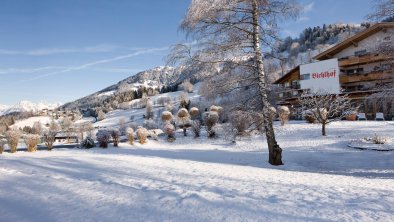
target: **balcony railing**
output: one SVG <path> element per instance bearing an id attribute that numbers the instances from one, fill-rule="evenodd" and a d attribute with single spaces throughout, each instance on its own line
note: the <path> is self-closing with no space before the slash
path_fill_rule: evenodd
<path id="1" fill-rule="evenodd" d="M 368 54 L 360 56 L 353 56 L 345 58 L 339 59 L 339 66 L 342 67 L 356 65 L 360 64 L 364 64 L 374 62 L 381 61 L 389 59 L 389 57 L 379 54 L 374 54 L 370 53 L 372 54 Z"/>
<path id="2" fill-rule="evenodd" d="M 393 70 L 386 70 L 382 71 L 375 71 L 367 73 L 361 72 L 363 73 L 351 74 L 341 73 L 339 77 L 340 83 L 342 84 L 356 82 L 372 81 L 388 79 L 393 79 L 394 77 Z"/>

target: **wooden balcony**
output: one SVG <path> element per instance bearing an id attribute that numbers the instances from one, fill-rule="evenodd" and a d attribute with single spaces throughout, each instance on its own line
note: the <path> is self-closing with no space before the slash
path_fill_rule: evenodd
<path id="1" fill-rule="evenodd" d="M 389 59 L 388 57 L 380 54 L 369 54 L 361 56 L 358 57 L 354 56 L 346 58 L 340 59 L 339 60 L 339 65 L 340 67 L 344 67 L 362 64 L 364 64 L 381 61 Z"/>
<path id="2" fill-rule="evenodd" d="M 386 70 L 384 71 L 380 71 L 372 72 L 365 74 L 353 74 L 349 75 L 341 73 L 339 77 L 340 83 L 343 84 L 357 82 L 364 82 L 389 79 L 394 79 L 394 71 L 392 70 Z"/>

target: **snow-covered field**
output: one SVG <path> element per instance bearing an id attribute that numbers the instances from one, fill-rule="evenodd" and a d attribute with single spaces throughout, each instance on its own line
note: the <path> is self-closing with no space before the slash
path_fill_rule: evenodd
<path id="1" fill-rule="evenodd" d="M 107 149 L 96 148 L 88 150 L 72 149 L 59 149 L 52 151 L 39 151 L 35 153 L 19 152 L 15 154 L 6 153 L 0 154 L 0 221 L 394 221 L 394 151 L 384 152 L 351 149 L 346 146 L 351 139 L 379 134 L 393 137 L 394 122 L 350 122 L 342 121 L 328 126 L 328 136 L 323 138 L 320 134 L 320 126 L 297 122 L 291 122 L 285 127 L 276 126 L 278 140 L 283 150 L 285 166 L 274 167 L 267 164 L 267 149 L 263 137 L 245 138 L 235 144 L 231 144 L 223 139 L 210 140 L 205 138 L 195 139 L 179 135 L 174 143 L 167 143 L 163 137 L 156 141 L 150 141 L 145 145 L 137 145 L 120 144 L 120 148 L 111 147 Z"/>

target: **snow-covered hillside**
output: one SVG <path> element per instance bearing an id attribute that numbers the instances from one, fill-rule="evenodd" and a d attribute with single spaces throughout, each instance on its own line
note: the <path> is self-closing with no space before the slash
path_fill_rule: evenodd
<path id="1" fill-rule="evenodd" d="M 234 145 L 222 138 L 215 139 L 184 137 L 179 131 L 175 143 L 169 143 L 161 136 L 158 142 L 150 140 L 146 145 L 121 143 L 119 148 L 111 147 L 107 149 L 95 148 L 89 150 L 71 149 L 56 149 L 52 151 L 39 151 L 35 153 L 19 152 L 15 154 L 3 153 L 0 157 L 0 221 L 201 221 L 394 221 L 394 152 L 364 151 L 348 148 L 347 144 L 351 138 L 369 136 L 376 134 L 394 136 L 391 130 L 394 126 L 392 122 L 336 122 L 329 126 L 329 135 L 325 137 L 320 136 L 320 125 L 291 121 L 286 127 L 275 125 L 278 141 L 283 149 L 285 166 L 273 167 L 267 163 L 267 144 L 261 136 L 246 138 Z"/>
<path id="2" fill-rule="evenodd" d="M 54 109 L 60 106 L 62 104 L 60 103 L 56 103 L 40 102 L 36 103 L 28 101 L 21 101 L 16 104 L 11 106 L 1 105 L 0 106 L 0 116 L 3 115 L 10 114 L 8 113 L 23 112 L 27 112 L 31 111 L 35 112 L 39 111 L 43 109 Z"/>

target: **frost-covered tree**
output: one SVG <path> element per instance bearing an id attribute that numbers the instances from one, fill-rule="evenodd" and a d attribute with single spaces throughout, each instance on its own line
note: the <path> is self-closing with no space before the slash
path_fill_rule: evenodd
<path id="1" fill-rule="evenodd" d="M 199 109 L 196 107 L 192 107 L 191 109 L 190 107 L 190 112 L 189 112 L 191 117 L 192 117 L 193 120 L 195 120 L 199 118 Z"/>
<path id="2" fill-rule="evenodd" d="M 57 132 L 61 129 L 59 125 L 55 120 L 56 119 L 52 118 L 50 123 L 49 126 L 49 130 L 56 132 Z"/>
<path id="3" fill-rule="evenodd" d="M 366 19 L 377 22 L 381 22 L 380 21 L 394 16 L 394 0 L 374 0 L 374 8 L 373 12 L 372 12 L 366 16 Z"/>
<path id="4" fill-rule="evenodd" d="M 99 110 L 97 114 L 97 120 L 100 121 L 104 120 L 106 117 L 105 118 L 105 113 L 101 110 Z"/>
<path id="5" fill-rule="evenodd" d="M 281 125 L 284 126 L 286 122 L 287 122 L 289 118 L 290 112 L 289 108 L 286 106 L 279 106 L 277 110 L 278 110 L 279 118 L 281 122 Z"/>
<path id="6" fill-rule="evenodd" d="M 126 130 L 127 135 L 129 143 L 132 145 L 134 144 L 134 129 L 130 127 L 129 126 Z"/>
<path id="7" fill-rule="evenodd" d="M 35 122 L 34 123 L 32 129 L 32 133 L 34 134 L 41 135 L 43 129 L 42 128 L 41 122 L 39 121 Z"/>
<path id="8" fill-rule="evenodd" d="M 190 107 L 190 102 L 191 104 L 189 97 L 188 99 L 188 95 L 186 93 L 182 93 L 179 98 L 179 104 L 180 102 L 179 108 L 184 108 L 188 110 Z"/>
<path id="9" fill-rule="evenodd" d="M 175 141 L 176 137 L 175 139 L 175 129 L 174 125 L 169 122 L 166 122 L 164 125 L 163 130 L 164 132 L 167 136 L 167 141 L 171 142 Z"/>
<path id="10" fill-rule="evenodd" d="M 301 96 L 300 101 L 301 106 L 304 113 L 306 112 L 314 118 L 318 123 L 322 124 L 322 135 L 326 137 L 326 125 L 334 121 L 339 120 L 347 116 L 349 112 L 353 112 L 358 110 L 358 107 L 354 106 L 351 101 L 348 95 L 340 95 L 330 94 L 326 92 L 317 91 L 310 94 Z"/>
<path id="11" fill-rule="evenodd" d="M 151 101 L 149 99 L 146 103 L 146 108 L 145 119 L 152 119 L 154 115 L 153 112 L 153 105 Z"/>
<path id="12" fill-rule="evenodd" d="M 200 137 L 201 131 L 201 124 L 199 120 L 193 120 L 195 121 L 191 121 L 191 128 L 193 133 L 195 137 L 195 138 Z"/>
<path id="13" fill-rule="evenodd" d="M 211 138 L 216 136 L 216 132 L 214 128 L 214 127 L 217 123 L 219 119 L 219 117 L 218 113 L 214 111 L 209 111 L 211 112 L 207 112 L 204 116 L 205 117 L 204 120 L 205 124 L 207 127 L 208 137 Z"/>
<path id="14" fill-rule="evenodd" d="M 266 47 L 266 51 L 270 51 L 269 47 L 273 45 L 278 35 L 278 19 L 284 18 L 297 17 L 300 7 L 291 0 L 193 0 L 181 25 L 182 29 L 194 40 L 194 44 L 181 44 L 174 47 L 169 61 L 180 61 L 187 66 L 206 64 L 206 67 L 229 67 L 229 72 L 235 71 L 239 73 L 232 78 L 224 77 L 218 79 L 215 89 L 221 95 L 248 87 L 248 95 L 243 100 L 256 110 L 260 110 L 264 115 L 264 125 L 269 151 L 269 162 L 273 165 L 282 165 L 281 150 L 276 140 L 272 122 L 269 116 L 270 103 L 268 99 L 269 86 L 264 68 L 262 47 Z M 219 73 L 211 68 L 213 74 Z"/>
<path id="15" fill-rule="evenodd" d="M 190 121 L 190 115 L 186 108 L 182 108 L 178 111 L 177 116 L 177 117 L 179 121 L 182 125 L 184 136 L 187 136 L 187 126 L 189 119 Z"/>
<path id="16" fill-rule="evenodd" d="M 165 111 L 162 113 L 162 117 L 161 117 L 163 122 L 165 123 L 167 122 L 171 122 L 173 120 L 173 116 L 171 112 L 169 111 Z"/>
<path id="17" fill-rule="evenodd" d="M 103 148 L 107 148 L 108 146 L 108 144 L 111 138 L 111 135 L 109 131 L 104 129 L 100 130 L 96 133 L 96 138 L 99 143 L 99 146 Z"/>
<path id="18" fill-rule="evenodd" d="M 57 133 L 57 131 L 54 131 L 50 129 L 49 129 L 43 132 L 43 140 L 48 149 L 48 150 L 52 150 L 53 149 L 53 145 L 55 142 L 55 137 Z"/>
<path id="19" fill-rule="evenodd" d="M 136 133 L 137 137 L 139 140 L 140 144 L 145 144 L 147 142 L 148 130 L 144 128 L 141 127 L 137 129 Z"/>
<path id="20" fill-rule="evenodd" d="M 2 154 L 4 150 L 5 141 L 1 140 L 0 141 L 0 154 Z"/>
<path id="21" fill-rule="evenodd" d="M 114 147 L 118 147 L 119 140 L 120 136 L 120 131 L 117 129 L 111 129 L 110 132 L 112 139 Z"/>
<path id="22" fill-rule="evenodd" d="M 20 136 L 21 135 L 20 131 L 15 129 L 10 129 L 12 130 L 7 131 L 5 135 L 6 137 L 7 142 L 10 149 L 10 152 L 13 153 L 17 152 L 17 147 L 19 142 Z"/>
<path id="23" fill-rule="evenodd" d="M 28 134 L 24 136 L 24 141 L 27 147 L 27 151 L 29 152 L 33 152 L 37 151 L 37 145 L 39 144 L 40 140 L 40 136 L 36 134 Z"/>
<path id="24" fill-rule="evenodd" d="M 183 90 L 188 93 L 192 93 L 193 91 L 193 84 L 189 81 L 191 80 L 187 80 L 183 81 L 180 85 Z"/>

